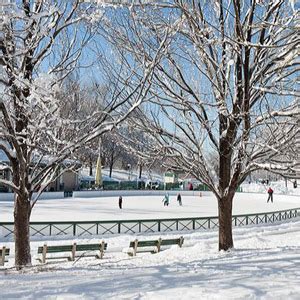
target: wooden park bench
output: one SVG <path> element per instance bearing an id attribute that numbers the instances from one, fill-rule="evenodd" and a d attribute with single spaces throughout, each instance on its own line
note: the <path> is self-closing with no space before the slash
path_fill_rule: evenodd
<path id="1" fill-rule="evenodd" d="M 54 245 L 48 246 L 45 244 L 38 248 L 38 254 L 42 254 L 42 258 L 37 258 L 40 262 L 45 263 L 47 259 L 61 259 L 66 258 L 70 261 L 74 261 L 76 257 L 81 257 L 79 256 L 88 257 L 95 256 L 96 258 L 103 259 L 104 252 L 107 248 L 107 244 L 103 240 L 101 243 L 91 244 L 78 244 L 74 243 L 71 245 Z M 52 254 L 55 253 L 60 253 L 63 255 L 58 255 L 47 257 L 47 254 Z M 95 255 L 95 251 L 99 251 L 99 254 Z M 67 252 L 71 252 L 70 255 L 66 255 Z"/>
<path id="2" fill-rule="evenodd" d="M 127 251 L 128 255 L 132 256 L 136 256 L 136 253 L 146 252 L 157 253 L 161 251 L 161 246 L 166 246 L 177 245 L 181 248 L 183 244 L 184 240 L 185 239 L 181 236 L 180 238 L 172 239 L 163 239 L 159 238 L 158 240 L 153 240 L 139 241 L 137 238 L 135 241 L 131 241 L 129 247 L 133 249 L 133 251 Z M 149 248 L 147 249 L 138 249 L 140 248 Z"/>
<path id="3" fill-rule="evenodd" d="M 6 258 L 8 255 L 9 257 L 10 252 L 10 249 L 5 247 L 4 245 L 1 249 L 0 247 L 0 266 L 4 266 L 4 263 L 8 261 Z"/>

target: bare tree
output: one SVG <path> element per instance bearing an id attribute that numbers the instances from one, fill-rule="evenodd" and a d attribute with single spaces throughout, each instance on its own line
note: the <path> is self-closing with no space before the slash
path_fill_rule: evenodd
<path id="1" fill-rule="evenodd" d="M 152 154 L 150 150 L 152 147 L 153 139 L 147 133 L 144 129 L 137 126 L 131 126 L 131 125 L 136 123 L 140 116 L 144 116 L 144 112 L 139 111 L 139 113 L 134 113 L 128 118 L 128 122 L 125 122 L 130 126 L 125 127 L 118 131 L 118 135 L 123 147 L 126 152 L 130 154 L 131 161 L 131 165 L 136 165 L 138 173 L 138 178 L 142 180 L 142 175 L 143 171 L 149 173 L 154 170 L 161 172 L 161 169 L 157 166 L 161 165 L 159 158 Z M 133 120 L 132 122 L 129 120 Z"/>
<path id="2" fill-rule="evenodd" d="M 151 87 L 151 96 L 148 106 L 139 111 L 139 118 L 131 119 L 132 126 L 147 131 L 154 141 L 148 151 L 153 156 L 165 158 L 170 167 L 190 174 L 207 184 L 217 198 L 219 215 L 219 250 L 227 250 L 233 247 L 232 228 L 232 205 L 234 196 L 238 186 L 250 172 L 261 168 L 279 172 L 285 172 L 300 165 L 298 160 L 285 155 L 286 150 L 290 147 L 293 138 L 298 132 L 299 109 L 295 101 L 299 94 L 299 13 L 289 1 L 222 0 L 214 1 L 175 1 L 164 2 L 164 7 L 150 5 L 143 7 L 133 6 L 125 17 L 119 14 L 115 24 L 119 34 L 110 37 L 117 44 L 122 45 L 122 49 L 135 54 L 138 60 L 148 60 L 152 55 L 155 44 L 162 40 L 162 29 L 168 29 L 174 33 L 167 49 L 164 50 L 164 57 L 156 67 Z M 217 157 L 217 163 L 212 164 L 211 157 Z"/>
<path id="3" fill-rule="evenodd" d="M 64 116 L 73 119 L 85 119 L 92 115 L 96 110 L 105 110 L 105 106 L 109 105 L 110 97 L 107 92 L 105 85 L 101 85 L 94 82 L 92 84 L 88 83 L 80 83 L 80 77 L 78 73 L 75 79 L 72 73 L 65 81 L 62 88 L 59 93 L 59 97 L 65 104 L 63 112 Z M 96 138 L 84 144 L 79 148 L 76 151 L 73 155 L 77 160 L 81 162 L 83 166 L 89 168 L 89 175 L 93 177 L 93 168 L 95 167 L 99 153 L 99 139 Z M 67 135 L 72 136 L 78 134 L 71 129 L 71 132 Z M 86 128 L 85 131 L 92 131 L 94 128 Z"/>
<path id="4" fill-rule="evenodd" d="M 104 162 L 104 166 L 109 166 L 109 177 L 112 177 L 113 167 L 117 164 L 126 170 L 129 164 L 132 168 L 136 168 L 138 173 L 137 178 L 140 179 L 142 178 L 143 169 L 145 166 L 146 169 L 153 165 L 153 162 L 157 160 L 156 158 L 147 155 L 148 153 L 144 150 L 149 148 L 147 145 L 149 142 L 148 136 L 135 128 L 128 127 L 123 125 L 122 127 L 115 130 L 104 135 L 102 139 L 102 145 L 103 149 L 102 154 L 101 152 Z M 129 118 L 136 118 L 133 112 Z"/>
<path id="5" fill-rule="evenodd" d="M 47 185 L 63 172 L 65 167 L 72 168 L 72 161 L 67 160 L 76 150 L 100 135 L 111 130 L 121 122 L 144 100 L 148 90 L 153 68 L 159 59 L 159 53 L 164 46 L 163 41 L 157 49 L 157 53 L 148 63 L 147 71 L 141 70 L 141 66 L 136 66 L 135 72 L 139 73 L 138 77 L 127 69 L 125 74 L 122 70 L 122 57 L 117 61 L 120 67 L 119 74 L 125 81 L 134 80 L 136 84 L 133 89 L 129 86 L 121 91 L 118 87 L 111 91 L 109 101 L 99 108 L 94 110 L 87 116 L 84 107 L 74 105 L 76 98 L 68 97 L 63 100 L 60 96 L 60 92 L 63 81 L 76 67 L 82 52 L 93 36 L 93 32 L 81 22 L 90 21 L 92 17 L 90 7 L 86 5 L 81 6 L 79 0 L 73 1 L 51 1 L 27 0 L 17 2 L 8 8 L 5 14 L 1 14 L 0 51 L 0 63 L 3 67 L 3 75 L 0 79 L 3 90 L 0 100 L 0 150 L 4 152 L 10 161 L 6 167 L 12 173 L 12 180 L 0 179 L 0 184 L 4 184 L 13 190 L 15 194 L 14 219 L 15 253 L 15 263 L 17 268 L 31 264 L 29 228 L 30 214 L 39 196 Z M 38 191 L 34 198 L 34 191 Z"/>
<path id="6" fill-rule="evenodd" d="M 102 146 L 101 157 L 103 160 L 104 166 L 108 166 L 109 170 L 109 177 L 112 177 L 113 168 L 118 159 L 120 159 L 121 156 L 124 150 L 120 144 L 117 139 L 117 136 L 112 132 L 105 134 L 102 139 Z"/>

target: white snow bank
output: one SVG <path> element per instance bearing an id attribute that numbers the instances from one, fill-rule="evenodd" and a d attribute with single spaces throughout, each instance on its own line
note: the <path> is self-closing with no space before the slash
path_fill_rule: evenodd
<path id="1" fill-rule="evenodd" d="M 293 187 L 293 181 L 288 180 L 286 184 L 284 181 L 278 181 L 270 182 L 269 185 L 260 183 L 243 183 L 241 186 L 243 192 L 245 192 L 252 193 L 250 192 L 259 193 L 266 193 L 269 186 L 273 188 L 275 194 L 290 195 L 300 195 L 300 183 L 298 179 L 298 187 L 296 188 Z"/>
<path id="2" fill-rule="evenodd" d="M 57 199 L 63 199 L 64 197 L 64 192 L 45 192 L 40 195 L 39 200 Z M 14 193 L 0 193 L 0 202 L 5 201 L 14 201 Z M 35 198 L 37 194 L 38 193 L 34 193 L 33 195 L 33 199 L 35 199 Z"/>
<path id="3" fill-rule="evenodd" d="M 105 180 L 123 181 L 132 180 L 137 180 L 139 176 L 139 171 L 137 170 L 131 170 L 130 172 L 127 170 L 117 169 L 113 169 L 112 176 L 112 178 L 109 177 L 109 174 L 110 170 L 106 168 L 102 170 L 102 176 L 106 176 L 102 179 Z M 163 176 L 159 174 L 154 173 L 152 174 L 143 174 L 141 179 L 145 181 L 149 179 L 163 181 Z M 81 171 L 81 176 L 85 176 L 89 175 L 89 169 L 85 168 L 84 167 Z M 95 174 L 95 167 L 93 170 L 93 174 Z"/>

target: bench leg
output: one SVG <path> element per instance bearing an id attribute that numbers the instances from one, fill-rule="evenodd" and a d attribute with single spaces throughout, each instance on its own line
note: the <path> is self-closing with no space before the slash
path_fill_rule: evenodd
<path id="1" fill-rule="evenodd" d="M 76 252 L 76 243 L 73 243 L 71 257 L 71 261 L 74 261 L 75 260 Z"/>
<path id="2" fill-rule="evenodd" d="M 160 252 L 161 244 L 162 240 L 163 239 L 159 238 L 157 244 L 157 253 Z"/>
<path id="3" fill-rule="evenodd" d="M 5 258 L 5 254 L 6 248 L 4 245 L 2 248 L 2 252 L 0 264 L 2 266 L 4 266 Z"/>
<path id="4" fill-rule="evenodd" d="M 134 242 L 133 255 L 134 256 L 136 256 L 138 244 L 138 240 L 137 238 Z"/>
<path id="5" fill-rule="evenodd" d="M 43 248 L 42 259 L 42 263 L 46 263 L 46 259 L 47 249 L 47 244 L 44 244 Z"/>
<path id="6" fill-rule="evenodd" d="M 182 235 L 180 238 L 179 247 L 181 248 L 183 244 L 184 239 Z"/>
<path id="7" fill-rule="evenodd" d="M 100 257 L 98 258 L 103 259 L 104 253 L 105 242 L 103 240 L 100 244 Z"/>

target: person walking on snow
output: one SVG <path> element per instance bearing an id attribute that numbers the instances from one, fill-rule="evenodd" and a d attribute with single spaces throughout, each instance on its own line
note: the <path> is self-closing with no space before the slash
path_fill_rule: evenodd
<path id="1" fill-rule="evenodd" d="M 181 195 L 179 192 L 177 195 L 177 200 L 180 206 L 182 206 L 182 200 Z"/>
<path id="2" fill-rule="evenodd" d="M 268 203 L 270 199 L 273 204 L 273 191 L 271 187 L 269 187 L 268 192 L 267 190 L 269 197 L 268 195 L 267 203 Z"/>
<path id="3" fill-rule="evenodd" d="M 119 196 L 119 208 L 122 209 L 122 196 Z"/>
<path id="4" fill-rule="evenodd" d="M 169 204 L 169 195 L 167 192 L 163 199 L 162 201 L 163 201 L 164 206 L 168 206 Z"/>

